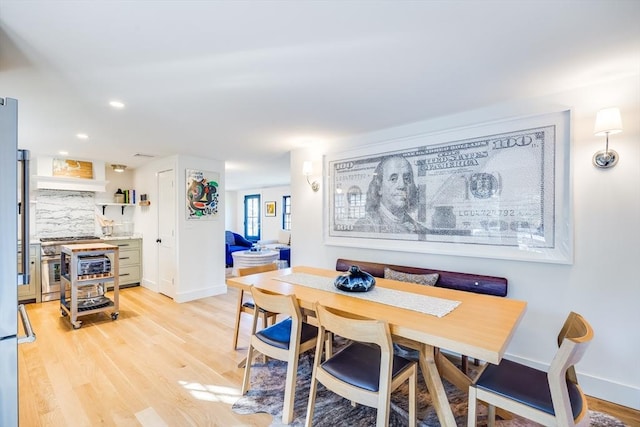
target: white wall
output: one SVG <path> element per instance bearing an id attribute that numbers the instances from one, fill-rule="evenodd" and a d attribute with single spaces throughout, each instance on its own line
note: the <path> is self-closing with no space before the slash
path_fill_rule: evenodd
<path id="1" fill-rule="evenodd" d="M 175 300 L 180 303 L 208 296 L 226 293 L 225 270 L 225 214 L 224 209 L 220 209 L 216 218 L 212 220 L 187 220 L 185 208 L 186 200 L 186 169 L 192 169 L 219 173 L 218 188 L 221 206 L 225 206 L 225 176 L 224 162 L 198 157 L 178 156 L 177 183 L 177 217 L 178 231 L 176 243 L 178 266 L 178 276 Z M 213 178 L 207 174 L 207 178 Z"/>
<path id="2" fill-rule="evenodd" d="M 225 230 L 239 230 L 236 212 L 237 212 L 237 191 L 227 191 L 225 194 L 226 203 L 225 204 Z"/>
<path id="3" fill-rule="evenodd" d="M 114 195 L 118 189 L 126 190 L 127 189 L 133 189 L 134 169 L 126 169 L 120 173 L 114 171 L 109 165 L 105 165 L 106 192 L 102 193 L 96 193 L 96 202 L 105 202 L 114 203 Z M 138 194 L 137 190 L 135 194 Z"/>
<path id="4" fill-rule="evenodd" d="M 574 263 L 570 265 L 400 252 L 323 245 L 323 193 L 326 189 L 325 182 L 318 193 L 311 192 L 306 182 L 297 176 L 304 160 L 314 159 L 314 170 L 321 170 L 323 154 L 302 149 L 292 152 L 292 231 L 296 237 L 292 241 L 292 264 L 334 268 L 336 259 L 341 257 L 507 277 L 509 281 L 509 297 L 527 301 L 527 311 L 507 350 L 507 357 L 540 368 L 547 368 L 556 349 L 556 336 L 569 311 L 575 311 L 585 316 L 595 329 L 595 338 L 581 363 L 577 367 L 581 383 L 588 394 L 640 410 L 640 370 L 636 369 L 640 346 L 639 324 L 640 278 L 637 269 L 640 258 L 640 130 L 640 78 L 635 76 L 540 98 L 491 106 L 466 113 L 429 120 L 365 135 L 341 142 L 337 151 L 405 136 L 427 133 L 518 116 L 534 115 L 572 109 L 571 163 L 573 196 Z M 619 164 L 611 170 L 600 170 L 591 165 L 593 152 L 604 148 L 604 139 L 592 135 L 596 111 L 609 106 L 621 107 L 624 132 L 610 137 L 610 146 L 620 154 Z"/>
<path id="5" fill-rule="evenodd" d="M 186 169 L 193 169 L 219 173 L 220 206 L 225 206 L 224 162 L 205 158 L 185 156 L 175 156 L 154 161 L 136 170 L 135 177 L 135 189 L 141 193 L 147 193 L 152 205 L 148 207 L 141 207 L 136 213 L 136 232 L 143 236 L 143 286 L 158 292 L 158 249 L 155 241 L 158 236 L 158 200 L 157 173 L 164 171 L 173 170 L 175 174 L 176 215 L 175 222 L 176 240 L 175 245 L 176 276 L 174 280 L 175 293 L 173 297 L 176 302 L 184 302 L 226 292 L 224 239 L 225 209 L 220 210 L 217 218 L 210 220 L 187 220 L 185 211 L 186 195 Z"/>
<path id="6" fill-rule="evenodd" d="M 261 197 L 261 240 L 277 240 L 279 236 L 279 232 L 282 228 L 282 204 L 283 196 L 292 194 L 289 186 L 276 187 L 242 190 L 230 192 L 235 200 L 235 208 L 232 214 L 234 215 L 234 221 L 228 221 L 228 229 L 244 236 L 244 196 L 251 195 L 259 194 Z M 265 217 L 265 201 L 276 201 L 276 217 Z"/>
<path id="7" fill-rule="evenodd" d="M 171 170 L 175 170 L 177 161 L 175 157 L 166 157 L 168 158 L 157 159 L 141 167 L 135 169 L 134 176 L 134 185 L 137 191 L 141 194 L 146 193 L 151 206 L 138 208 L 135 213 L 135 233 L 141 235 L 142 239 L 142 280 L 141 285 L 158 293 L 159 288 L 158 271 L 158 250 L 156 240 L 158 237 L 158 194 L 157 173 L 162 171 Z"/>
<path id="8" fill-rule="evenodd" d="M 126 169 L 121 173 L 114 172 L 109 165 L 105 165 L 106 187 L 106 192 L 96 193 L 96 204 L 103 202 L 110 203 L 114 203 L 114 195 L 118 189 L 127 190 L 136 189 L 136 204 L 139 200 L 139 190 L 134 185 L 134 169 Z M 123 211 L 122 206 L 105 206 L 103 217 L 109 220 L 113 220 L 116 224 L 129 223 L 133 223 L 134 231 L 136 225 L 134 221 L 136 210 L 141 209 L 138 207 L 125 207 Z M 99 236 L 101 232 L 100 225 L 96 222 L 97 232 Z M 100 215 L 102 213 L 102 208 L 98 207 Z"/>

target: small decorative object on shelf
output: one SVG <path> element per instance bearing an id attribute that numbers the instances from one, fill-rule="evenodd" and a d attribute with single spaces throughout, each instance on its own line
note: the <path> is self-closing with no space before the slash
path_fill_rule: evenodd
<path id="1" fill-rule="evenodd" d="M 357 265 L 352 265 L 348 272 L 342 274 L 337 277 L 334 282 L 335 287 L 343 291 L 352 292 L 365 292 L 374 288 L 375 284 L 375 278 L 370 274 L 361 270 Z"/>
<path id="2" fill-rule="evenodd" d="M 118 189 L 114 195 L 114 202 L 117 203 L 124 203 L 124 201 L 125 197 L 123 192 L 119 187 Z"/>
<path id="3" fill-rule="evenodd" d="M 114 196 L 114 202 L 117 204 L 123 204 L 136 205 L 136 190 L 131 189 L 123 190 L 119 187 Z"/>

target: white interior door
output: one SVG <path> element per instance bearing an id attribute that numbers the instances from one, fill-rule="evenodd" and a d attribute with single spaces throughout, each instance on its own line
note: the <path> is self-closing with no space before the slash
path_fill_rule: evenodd
<path id="1" fill-rule="evenodd" d="M 159 292 L 172 298 L 175 296 L 175 230 L 176 216 L 174 174 L 173 170 L 163 171 L 158 174 L 158 236 L 157 240 L 158 246 L 158 266 Z"/>

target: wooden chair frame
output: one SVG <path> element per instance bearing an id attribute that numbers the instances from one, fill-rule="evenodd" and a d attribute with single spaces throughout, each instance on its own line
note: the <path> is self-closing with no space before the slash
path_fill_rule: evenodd
<path id="1" fill-rule="evenodd" d="M 235 325 L 233 340 L 233 346 L 234 350 L 238 348 L 238 340 L 241 317 L 242 313 L 254 315 L 254 307 L 251 306 L 252 302 L 245 300 L 244 291 L 240 289 L 237 303 Z M 237 270 L 239 276 L 243 276 L 276 270 L 278 266 L 274 263 L 251 267 L 239 268 Z M 276 321 L 277 313 L 264 311 L 260 311 L 260 315 L 262 319 L 262 327 L 265 328 L 268 326 L 270 318 L 272 326 Z M 240 366 L 244 366 L 242 362 Z"/>
<path id="2" fill-rule="evenodd" d="M 287 372 L 285 382 L 285 391 L 283 409 L 283 423 L 288 424 L 292 422 L 297 372 L 299 355 L 316 346 L 316 337 L 301 343 L 302 315 L 296 299 L 293 295 L 275 295 L 266 293 L 252 286 L 251 292 L 255 305 L 255 312 L 253 320 L 251 337 L 248 349 L 242 388 L 242 396 L 246 393 L 250 386 L 250 371 L 255 349 L 266 356 L 287 362 Z M 260 307 L 270 312 L 276 312 L 291 317 L 292 322 L 290 343 L 288 349 L 279 348 L 268 344 L 256 337 L 258 313 Z"/>
<path id="3" fill-rule="evenodd" d="M 567 381 L 578 384 L 576 374 L 573 366 L 581 359 L 594 335 L 592 328 L 584 318 L 577 313 L 571 312 L 564 324 L 558 337 L 559 348 L 550 366 L 547 375 L 555 416 L 527 405 L 477 387 L 473 383 L 469 389 L 468 427 L 476 427 L 476 412 L 478 400 L 486 403 L 489 409 L 488 420 L 488 426 L 493 427 L 495 423 L 495 408 L 499 407 L 546 426 L 588 426 L 590 422 L 586 397 L 580 388 L 578 387 L 582 402 L 582 410 L 574 419 L 567 386 Z"/>
<path id="4" fill-rule="evenodd" d="M 315 309 L 319 327 L 319 337 L 328 332 L 335 334 L 354 341 L 379 345 L 381 352 L 381 367 L 379 388 L 378 392 L 369 391 L 344 382 L 338 379 L 324 370 L 320 362 L 323 349 L 323 341 L 320 337 L 317 344 L 305 426 L 311 427 L 313 418 L 316 394 L 318 381 L 328 389 L 354 402 L 371 407 L 377 408 L 377 426 L 388 426 L 390 411 L 390 393 L 408 380 L 409 384 L 409 426 L 416 427 L 416 411 L 417 367 L 415 362 L 411 362 L 410 366 L 392 378 L 393 349 L 389 325 L 384 321 L 348 317 L 335 313 L 316 303 Z"/>

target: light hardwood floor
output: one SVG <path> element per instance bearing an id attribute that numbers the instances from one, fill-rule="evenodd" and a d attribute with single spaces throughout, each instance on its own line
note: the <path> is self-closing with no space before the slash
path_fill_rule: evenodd
<path id="1" fill-rule="evenodd" d="M 166 297 L 139 287 L 123 289 L 120 294 L 120 317 L 115 322 L 105 313 L 80 317 L 84 326 L 74 331 L 67 318 L 61 317 L 57 302 L 29 304 L 27 309 L 37 336 L 36 343 L 19 345 L 20 427 L 55 426 L 142 426 L 146 427 L 181 426 L 269 426 L 272 417 L 266 414 L 236 415 L 230 407 L 239 396 L 243 370 L 237 366 L 245 354 L 250 324 L 248 316 L 243 316 L 238 351 L 231 348 L 237 292 L 231 288 L 228 294 L 177 305 Z M 591 398 L 590 407 L 616 416 L 631 426 L 640 425 L 640 412 Z"/>

